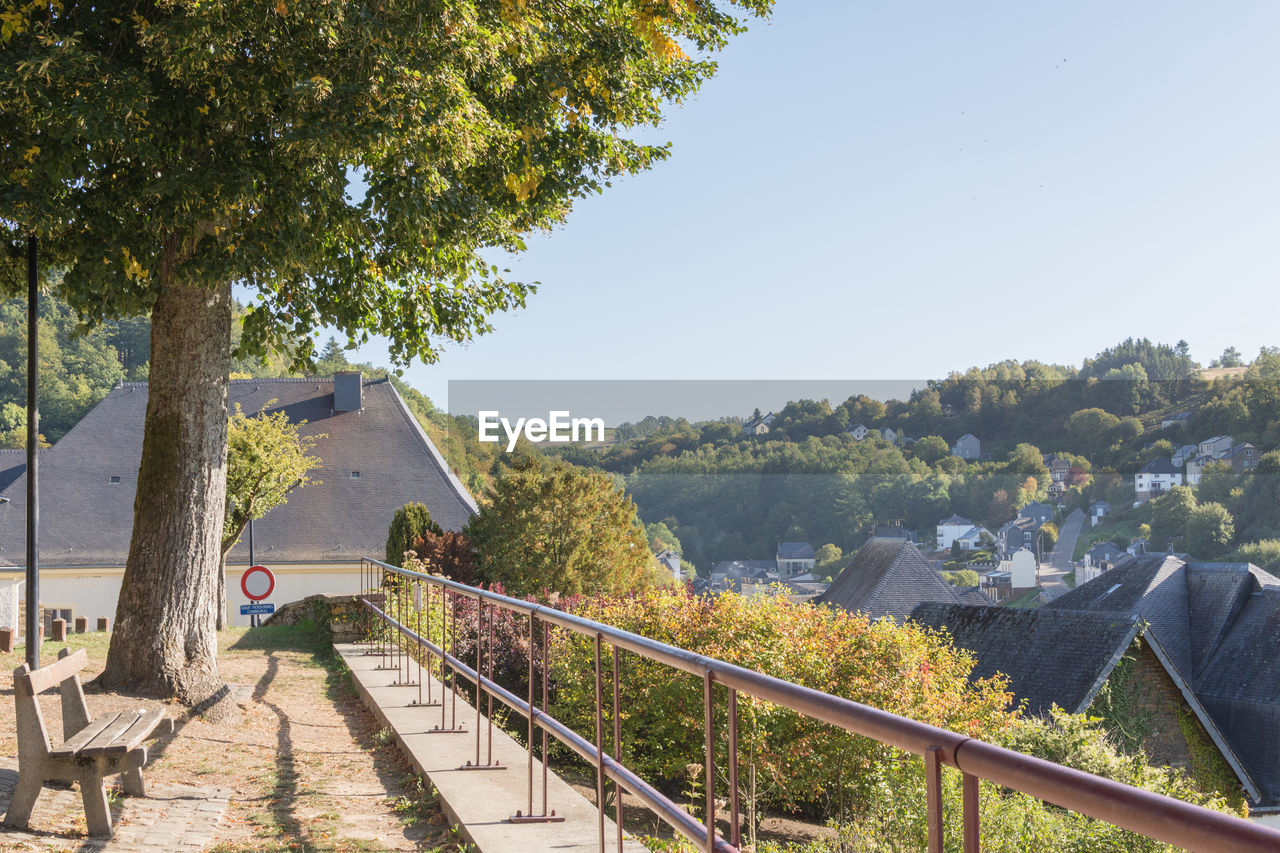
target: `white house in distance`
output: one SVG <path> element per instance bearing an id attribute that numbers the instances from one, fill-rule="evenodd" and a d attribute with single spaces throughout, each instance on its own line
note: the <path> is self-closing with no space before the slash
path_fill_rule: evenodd
<path id="1" fill-rule="evenodd" d="M 1034 588 L 1037 584 L 1037 566 L 1034 554 L 1025 547 L 1012 554 L 1011 558 L 1000 563 L 1000 570 L 1011 572 L 1011 585 L 1014 590 Z"/>
<path id="2" fill-rule="evenodd" d="M 981 454 L 981 442 L 977 437 L 970 433 L 966 433 L 957 440 L 951 449 L 951 455 L 967 460 L 976 460 L 980 458 Z"/>
<path id="3" fill-rule="evenodd" d="M 881 431 L 881 435 L 885 441 L 896 446 L 899 440 L 896 431 L 886 427 Z"/>
<path id="4" fill-rule="evenodd" d="M 423 503 L 444 530 L 459 531 L 477 511 L 475 503 L 388 380 L 366 380 L 352 371 L 329 378 L 263 378 L 230 381 L 228 397 L 246 413 L 283 411 L 304 435 L 320 435 L 312 452 L 322 460 L 315 482 L 290 494 L 287 502 L 254 522 L 255 561 L 271 569 L 277 580 L 270 602 L 282 604 L 318 593 L 358 592 L 360 557 L 384 555 L 387 530 L 395 511 L 407 502 Z M 115 619 L 117 599 L 128 553 L 148 391 L 147 383 L 123 383 L 115 388 L 51 449 L 41 455 L 40 607 L 45 615 Z M 25 559 L 25 474 L 5 488 L 0 506 L 0 579 L 21 576 Z M 247 534 L 228 556 L 227 608 L 231 624 L 248 624 L 238 607 L 245 602 L 239 580 L 249 564 Z"/>
<path id="5" fill-rule="evenodd" d="M 1135 505 L 1146 502 L 1160 496 L 1173 487 L 1183 485 L 1183 473 L 1174 467 L 1169 459 L 1159 458 L 1144 465 L 1135 475 Z"/>
<path id="6" fill-rule="evenodd" d="M 871 431 L 863 424 L 859 423 L 849 428 L 846 432 L 854 437 L 855 440 L 862 441 Z"/>
<path id="7" fill-rule="evenodd" d="M 953 541 L 966 533 L 975 526 L 971 520 L 962 517 L 954 513 L 952 516 L 938 523 L 936 531 L 937 545 L 940 550 L 950 548 Z"/>
<path id="8" fill-rule="evenodd" d="M 671 572 L 674 579 L 680 581 L 682 576 L 681 567 L 681 558 L 679 554 L 670 549 L 665 549 L 656 555 L 657 561 Z"/>
<path id="9" fill-rule="evenodd" d="M 776 558 L 777 568 L 781 578 L 790 578 L 811 572 L 816 564 L 816 556 L 814 548 L 807 542 L 782 542 L 777 546 Z"/>
<path id="10" fill-rule="evenodd" d="M 771 412 L 759 417 L 753 417 L 744 423 L 742 429 L 744 433 L 755 435 L 760 435 L 767 434 L 777 415 Z"/>
<path id="11" fill-rule="evenodd" d="M 960 543 L 962 549 L 968 551 L 978 550 L 984 547 L 984 543 L 988 541 L 995 542 L 995 537 L 985 527 L 975 526 L 956 538 L 955 541 Z"/>
<path id="12" fill-rule="evenodd" d="M 1201 456 L 1207 455 L 1211 456 L 1215 459 L 1220 459 L 1230 450 L 1234 442 L 1233 438 L 1229 435 L 1216 435 L 1199 443 L 1198 451 Z"/>

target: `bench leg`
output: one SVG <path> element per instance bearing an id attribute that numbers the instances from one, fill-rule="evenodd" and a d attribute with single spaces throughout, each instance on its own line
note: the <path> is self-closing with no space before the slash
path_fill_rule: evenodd
<path id="1" fill-rule="evenodd" d="M 133 797 L 146 797 L 146 791 L 141 769 L 142 768 L 139 767 L 126 770 L 122 774 L 122 782 L 125 793 Z"/>
<path id="2" fill-rule="evenodd" d="M 112 837 L 112 822 L 103 778 L 100 768 L 89 768 L 81 777 L 80 784 L 89 836 L 107 838 Z"/>
<path id="3" fill-rule="evenodd" d="M 18 828 L 24 828 L 28 826 L 31 813 L 43 785 L 43 780 L 29 773 L 25 774 L 20 773 L 5 819 L 7 825 Z"/>

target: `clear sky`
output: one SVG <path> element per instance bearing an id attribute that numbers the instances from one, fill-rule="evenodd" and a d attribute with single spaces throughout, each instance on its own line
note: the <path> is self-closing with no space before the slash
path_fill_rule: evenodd
<path id="1" fill-rule="evenodd" d="M 567 224 L 503 265 L 542 285 L 525 310 L 496 317 L 496 332 L 406 372 L 409 381 L 443 405 L 449 379 L 916 379 L 1010 358 L 1074 363 L 1128 336 L 1188 342 L 1203 364 L 1232 344 L 1250 358 L 1260 346 L 1280 343 L 1276 314 L 1280 132 L 1279 4 L 1274 2 L 868 3 L 779 0 L 774 16 L 721 53 L 719 74 L 693 99 L 671 111 L 658 134 L 674 144 L 671 159 L 578 205 Z M 358 357 L 386 364 L 386 348 L 370 344 Z"/>

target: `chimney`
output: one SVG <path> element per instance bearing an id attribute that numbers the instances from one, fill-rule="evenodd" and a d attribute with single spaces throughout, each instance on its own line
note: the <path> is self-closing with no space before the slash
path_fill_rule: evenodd
<path id="1" fill-rule="evenodd" d="M 352 411 L 358 411 L 362 409 L 362 374 L 358 371 L 345 371 L 336 373 L 333 379 L 334 385 L 334 408 L 335 412 Z"/>

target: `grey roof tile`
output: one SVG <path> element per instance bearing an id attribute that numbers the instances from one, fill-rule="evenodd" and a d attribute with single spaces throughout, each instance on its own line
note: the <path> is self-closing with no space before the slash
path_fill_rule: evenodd
<path id="1" fill-rule="evenodd" d="M 890 615 L 899 621 L 905 620 L 916 605 L 926 601 L 958 603 L 960 599 L 953 587 L 945 582 L 930 566 L 913 543 L 907 540 L 894 538 L 872 538 L 858 550 L 827 591 L 817 600 L 850 611 L 862 612 L 874 618 Z"/>
<path id="2" fill-rule="evenodd" d="M 380 557 L 385 549 L 386 532 L 396 508 L 411 500 L 426 504 L 444 529 L 459 530 L 475 512 L 475 503 L 421 429 L 389 381 L 365 379 L 361 411 L 333 412 L 333 379 L 252 379 L 231 381 L 228 399 L 246 412 L 258 412 L 274 400 L 269 411 L 283 410 L 293 422 L 307 421 L 301 432 L 326 435 L 313 448 L 323 465 L 313 476 L 321 482 L 293 492 L 286 503 L 254 523 L 256 560 L 281 563 L 348 562 L 365 555 Z M 127 383 L 115 389 L 41 459 L 41 564 L 48 566 L 123 566 L 128 552 L 147 395 L 146 383 Z M 25 478 L 19 478 L 4 493 L 12 502 L 0 508 L 0 563 L 16 565 L 25 561 Z M 248 560 L 246 536 L 229 557 L 233 563 Z"/>

